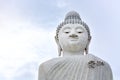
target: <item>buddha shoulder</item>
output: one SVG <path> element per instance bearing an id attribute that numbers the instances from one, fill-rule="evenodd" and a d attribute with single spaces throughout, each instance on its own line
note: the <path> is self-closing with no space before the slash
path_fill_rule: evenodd
<path id="1" fill-rule="evenodd" d="M 45 62 L 44 61 L 41 65 L 40 63 L 39 69 L 42 69 L 46 72 L 50 70 L 52 66 L 53 66 L 61 61 L 61 58 L 54 58 L 49 60 Z"/>
<path id="2" fill-rule="evenodd" d="M 107 67 L 110 67 L 108 63 L 100 58 L 96 56 L 91 54 L 87 54 L 87 56 L 86 56 L 88 59 L 88 63 L 90 63 L 94 62 L 98 65 L 103 65 Z"/>
<path id="3" fill-rule="evenodd" d="M 46 72 L 47 72 L 54 67 L 54 68 L 59 66 L 63 64 L 74 63 L 81 63 L 79 64 L 84 63 L 90 65 L 90 67 L 96 66 L 100 66 L 109 67 L 109 64 L 103 60 L 91 54 L 88 54 L 86 55 L 81 56 L 77 56 L 73 57 L 75 56 L 67 57 L 62 57 L 51 59 L 41 64 L 39 68 L 43 68 L 41 69 L 45 71 Z"/>

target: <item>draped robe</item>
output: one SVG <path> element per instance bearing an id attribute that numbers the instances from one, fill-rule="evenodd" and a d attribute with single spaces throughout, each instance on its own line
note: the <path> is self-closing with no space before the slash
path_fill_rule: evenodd
<path id="1" fill-rule="evenodd" d="M 107 63 L 101 59 L 93 55 L 89 54 L 86 55 L 74 56 L 63 57 L 55 58 L 45 62 L 44 63 L 40 65 L 38 77 L 39 77 L 38 80 L 113 80 L 112 73 L 111 69 L 108 63 Z"/>

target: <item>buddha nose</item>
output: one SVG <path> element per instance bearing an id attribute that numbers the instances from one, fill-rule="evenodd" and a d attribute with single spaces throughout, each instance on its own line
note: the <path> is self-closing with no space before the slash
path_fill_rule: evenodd
<path id="1" fill-rule="evenodd" d="M 75 34 L 71 34 L 71 35 L 68 36 L 74 38 L 78 37 L 79 36 Z"/>

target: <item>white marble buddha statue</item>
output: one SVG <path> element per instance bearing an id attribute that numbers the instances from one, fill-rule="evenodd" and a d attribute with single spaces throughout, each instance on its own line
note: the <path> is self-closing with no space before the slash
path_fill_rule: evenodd
<path id="1" fill-rule="evenodd" d="M 111 69 L 108 63 L 97 57 L 91 54 L 88 54 L 88 49 L 91 38 L 90 31 L 86 23 L 83 22 L 80 17 L 78 13 L 74 11 L 70 11 L 66 16 L 64 22 L 63 22 L 59 25 L 57 29 L 55 38 L 58 46 L 58 52 L 60 57 L 49 60 L 41 64 L 39 68 L 38 80 L 113 80 L 112 73 Z"/>

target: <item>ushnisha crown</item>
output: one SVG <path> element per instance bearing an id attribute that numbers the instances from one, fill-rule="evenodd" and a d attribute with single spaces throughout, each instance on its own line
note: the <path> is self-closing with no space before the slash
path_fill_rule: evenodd
<path id="1" fill-rule="evenodd" d="M 60 26 L 59 24 L 56 31 L 56 36 L 55 36 L 59 41 L 58 37 L 59 31 L 64 25 L 69 24 L 80 24 L 84 26 L 88 33 L 88 39 L 90 40 L 91 37 L 90 32 L 88 25 L 81 20 L 80 16 L 77 12 L 73 11 L 71 11 L 67 13 L 63 22 L 61 24 L 60 22 Z"/>

